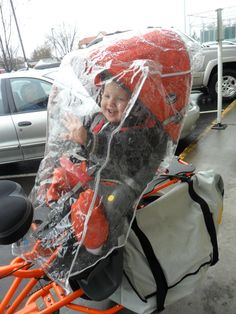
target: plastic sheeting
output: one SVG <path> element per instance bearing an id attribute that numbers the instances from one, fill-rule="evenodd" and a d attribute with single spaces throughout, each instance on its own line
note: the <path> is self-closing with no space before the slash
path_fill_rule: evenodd
<path id="1" fill-rule="evenodd" d="M 80 274 L 107 256 L 116 248 L 125 245 L 138 202 L 142 194 L 154 177 L 158 175 L 173 156 L 180 134 L 191 87 L 191 62 L 186 44 L 176 32 L 159 28 L 136 32 L 131 31 L 116 35 L 104 37 L 100 43 L 70 53 L 64 58 L 53 86 L 48 105 L 48 130 L 45 156 L 41 163 L 31 195 L 31 199 L 35 209 L 35 221 L 27 235 L 14 246 L 14 254 L 20 255 L 44 268 L 49 277 L 61 284 L 64 288 L 69 289 L 68 279 L 73 275 Z"/>

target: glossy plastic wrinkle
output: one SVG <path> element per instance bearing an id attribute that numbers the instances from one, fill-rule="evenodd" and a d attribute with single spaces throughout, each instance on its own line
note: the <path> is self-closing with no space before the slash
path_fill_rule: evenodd
<path id="1" fill-rule="evenodd" d="M 180 134 L 191 87 L 191 61 L 185 44 L 179 35 L 172 30 L 158 29 L 148 29 L 141 32 L 127 32 L 117 35 L 104 37 L 103 41 L 88 48 L 74 51 L 64 57 L 52 89 L 48 106 L 48 132 L 45 156 L 41 163 L 31 195 L 31 199 L 34 205 L 36 222 L 25 238 L 14 247 L 14 253 L 34 262 L 44 268 L 48 275 L 64 287 L 69 289 L 68 280 L 72 275 L 80 274 L 94 265 L 107 256 L 116 248 L 125 245 L 138 202 L 150 181 L 163 170 L 173 156 Z"/>

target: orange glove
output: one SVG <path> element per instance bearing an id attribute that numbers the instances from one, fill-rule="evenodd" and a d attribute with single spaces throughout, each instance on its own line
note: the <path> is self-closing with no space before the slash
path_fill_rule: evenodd
<path id="1" fill-rule="evenodd" d="M 53 172 L 52 184 L 50 186 L 48 190 L 46 195 L 46 199 L 47 203 L 49 203 L 53 201 L 57 201 L 60 197 L 63 192 L 68 192 L 71 188 L 71 186 L 68 179 L 67 180 L 67 175 L 66 171 L 63 168 L 59 167 L 61 168 L 56 168 Z"/>
<path id="2" fill-rule="evenodd" d="M 69 181 L 70 181 L 72 186 L 74 186 L 79 182 L 83 185 L 92 180 L 92 177 L 87 174 L 87 165 L 85 160 L 77 164 L 75 164 L 70 160 L 66 158 L 62 157 L 61 159 L 60 157 L 60 162 L 61 166 L 65 169 L 69 177 Z"/>
<path id="3" fill-rule="evenodd" d="M 75 164 L 66 158 L 62 157 L 60 160 L 61 167 L 55 169 L 53 173 L 52 183 L 48 189 L 46 199 L 47 203 L 58 200 L 63 192 L 67 192 L 71 190 L 76 184 L 80 182 L 82 186 L 88 182 L 92 180 L 92 177 L 87 174 L 87 168 L 86 161 L 82 161 L 81 163 Z"/>
<path id="4" fill-rule="evenodd" d="M 88 221 L 86 234 L 84 240 L 83 244 L 86 248 L 90 250 L 94 250 L 99 248 L 107 241 L 109 230 L 109 224 L 104 214 L 103 210 L 103 206 L 99 197 L 97 197 L 90 217 Z M 81 193 L 78 199 L 71 207 L 71 219 L 75 234 L 78 241 L 81 241 L 84 228 L 84 223 L 90 206 L 94 195 L 94 191 L 90 189 L 85 190 L 87 191 Z"/>

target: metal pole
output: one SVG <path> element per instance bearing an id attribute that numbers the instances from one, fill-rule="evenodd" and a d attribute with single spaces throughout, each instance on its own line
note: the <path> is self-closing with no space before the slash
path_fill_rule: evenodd
<path id="1" fill-rule="evenodd" d="M 223 74 L 222 57 L 222 41 L 224 38 L 223 33 L 222 14 L 222 9 L 220 8 L 216 10 L 217 12 L 217 31 L 218 51 L 218 63 L 217 67 L 218 73 L 217 72 L 218 76 L 217 97 L 217 124 L 212 128 L 219 129 L 225 129 L 227 125 L 223 125 L 221 124 L 222 118 L 222 113 L 221 115 L 222 109 L 222 82 L 223 82 L 222 78 Z"/>
<path id="2" fill-rule="evenodd" d="M 218 68 L 217 66 L 218 72 L 218 79 L 217 94 L 218 92 L 217 99 L 217 110 L 218 108 L 217 115 L 217 123 L 220 124 L 221 122 L 222 103 L 222 81 L 223 83 L 222 76 L 223 72 L 222 61 L 222 41 L 219 41 L 218 44 Z"/>
<path id="3" fill-rule="evenodd" d="M 217 123 L 220 124 L 221 122 L 222 101 L 222 76 L 223 72 L 222 67 L 222 46 L 223 34 L 222 15 L 222 9 L 217 9 L 217 31 L 218 51 L 218 91 L 217 106 L 218 110 L 217 119 Z"/>
<path id="4" fill-rule="evenodd" d="M 10 0 L 10 2 L 14 18 L 18 34 L 18 35 L 20 42 L 22 50 L 25 63 L 25 66 L 28 70 L 28 67 L 29 69 L 28 64 L 24 48 L 20 32 L 16 16 L 14 7 L 12 1 L 13 0 Z"/>

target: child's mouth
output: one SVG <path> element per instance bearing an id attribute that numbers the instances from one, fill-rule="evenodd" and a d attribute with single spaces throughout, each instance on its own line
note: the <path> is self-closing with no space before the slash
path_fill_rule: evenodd
<path id="1" fill-rule="evenodd" d="M 116 111 L 108 109 L 108 113 L 111 115 L 117 114 L 116 113 Z"/>

